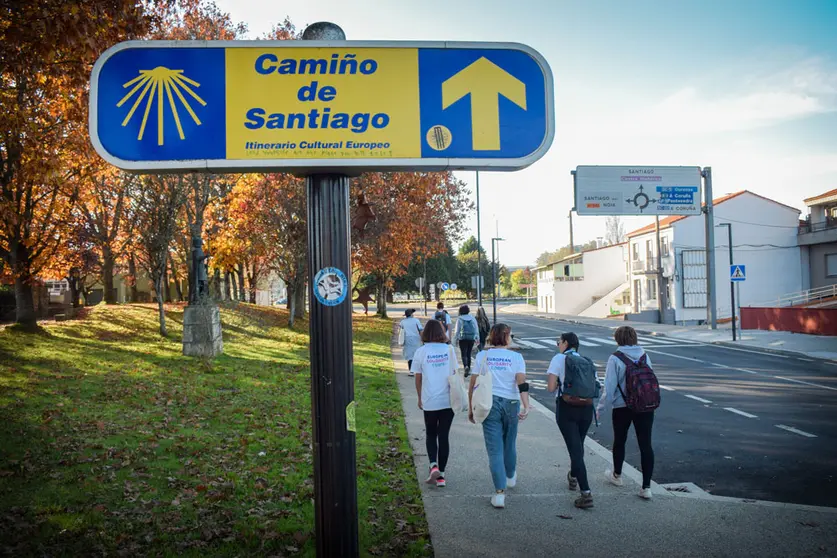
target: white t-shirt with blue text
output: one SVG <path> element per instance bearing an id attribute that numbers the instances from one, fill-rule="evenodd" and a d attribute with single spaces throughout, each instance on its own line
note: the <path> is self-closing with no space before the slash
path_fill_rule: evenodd
<path id="1" fill-rule="evenodd" d="M 427 411 L 441 410 L 450 408 L 450 390 L 448 377 L 456 374 L 458 363 L 454 349 L 451 345 L 443 343 L 428 343 L 417 349 L 414 355 L 411 369 L 414 373 L 422 375 L 422 393 L 421 397 L 423 409 Z"/>
<path id="2" fill-rule="evenodd" d="M 497 396 L 513 400 L 520 400 L 520 394 L 517 382 L 515 377 L 517 373 L 526 374 L 525 361 L 519 353 L 507 349 L 497 348 L 492 348 L 478 353 L 476 359 L 476 373 L 480 375 L 491 373 L 492 377 L 492 393 Z"/>

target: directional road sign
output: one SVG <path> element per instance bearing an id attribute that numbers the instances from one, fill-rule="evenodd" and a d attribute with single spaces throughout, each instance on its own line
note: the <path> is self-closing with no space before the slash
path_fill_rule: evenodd
<path id="1" fill-rule="evenodd" d="M 480 288 L 484 288 L 485 286 L 485 282 L 484 277 L 480 276 L 471 276 L 471 287 L 476 290 L 478 279 L 480 283 Z"/>
<path id="2" fill-rule="evenodd" d="M 701 213 L 701 175 L 699 167 L 630 167 L 608 166 L 578 166 L 575 172 L 575 207 L 578 215 L 695 215 Z"/>
<path id="3" fill-rule="evenodd" d="M 442 291 L 446 291 L 450 289 L 450 285 L 446 282 L 443 282 L 440 287 Z"/>
<path id="4" fill-rule="evenodd" d="M 109 162 L 124 169 L 145 172 L 197 170 L 242 172 L 275 169 L 359 172 L 363 170 L 464 169 L 516 170 L 534 163 L 550 148 L 554 133 L 553 83 L 550 68 L 542 56 L 525 45 L 504 43 L 256 41 L 126 41 L 104 52 L 93 68 L 90 97 L 90 135 L 97 152 Z"/>
<path id="5" fill-rule="evenodd" d="M 424 278 L 422 277 L 420 277 L 415 280 L 415 284 L 417 288 L 422 289 L 423 289 L 424 285 Z"/>
<path id="6" fill-rule="evenodd" d="M 730 265 L 730 281 L 735 282 L 742 282 L 746 280 L 746 265 Z"/>
<path id="7" fill-rule="evenodd" d="M 452 291 L 456 291 L 458 289 L 458 285 L 456 283 L 452 283 L 450 286 L 450 288 Z"/>

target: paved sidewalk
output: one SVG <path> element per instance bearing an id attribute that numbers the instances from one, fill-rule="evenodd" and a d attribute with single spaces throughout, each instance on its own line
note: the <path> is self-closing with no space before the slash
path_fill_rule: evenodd
<path id="1" fill-rule="evenodd" d="M 406 363 L 401 359 L 399 346 L 392 348 L 405 417 L 436 558 L 581 556 L 588 557 L 643 556 L 747 556 L 770 557 L 837 556 L 837 508 L 817 508 L 707 496 L 703 498 L 676 495 L 654 485 L 654 499 L 646 502 L 638 497 L 638 471 L 625 469 L 625 487 L 617 488 L 606 483 L 602 472 L 609 464 L 607 451 L 588 438 L 586 460 L 596 507 L 590 510 L 578 510 L 572 505 L 576 494 L 568 491 L 565 480 L 570 461 L 551 412 L 539 405 L 520 426 L 518 441 L 518 486 L 507 491 L 505 510 L 493 509 L 488 499 L 493 492 L 481 428 L 468 422 L 465 413 L 457 414 L 451 433 L 451 455 L 447 468 L 448 487 L 438 488 L 424 484 L 428 465 L 425 448 L 423 414 L 418 408 L 414 379 L 407 376 Z"/>
<path id="2" fill-rule="evenodd" d="M 614 329 L 622 325 L 632 325 L 640 334 L 659 335 L 717 344 L 727 346 L 793 353 L 813 358 L 837 360 L 837 337 L 799 334 L 788 332 L 753 330 L 744 330 L 736 342 L 732 341 L 731 326 L 725 325 L 713 331 L 704 326 L 683 326 L 587 317 L 540 312 L 531 305 L 520 304 L 504 307 L 499 311 L 504 313 L 523 314 L 587 325 L 606 327 Z"/>

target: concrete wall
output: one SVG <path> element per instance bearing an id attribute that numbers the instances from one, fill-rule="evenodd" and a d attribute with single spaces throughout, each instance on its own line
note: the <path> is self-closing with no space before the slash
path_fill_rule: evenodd
<path id="1" fill-rule="evenodd" d="M 753 308 L 741 308 L 741 321 L 742 329 L 754 329 L 778 331 L 788 331 L 798 333 L 821 335 L 837 336 L 837 309 L 795 308 Z"/>
<path id="2" fill-rule="evenodd" d="M 810 267 L 810 288 L 813 289 L 837 284 L 837 276 L 828 277 L 826 271 L 826 254 L 837 254 L 837 242 L 832 243 L 815 245 L 808 246 L 808 259 Z"/>
<path id="3" fill-rule="evenodd" d="M 625 282 L 625 258 L 623 246 L 617 245 L 582 253 L 582 264 L 583 280 L 561 281 L 556 280 L 553 286 L 554 294 L 554 306 L 551 311 L 555 313 L 577 315 L 589 307 L 594 302 L 596 298 L 603 297 Z"/>
<path id="4" fill-rule="evenodd" d="M 748 193 L 744 193 L 715 207 L 715 224 L 731 222 L 732 227 L 734 263 L 746 265 L 747 279 L 740 287 L 740 300 L 735 301 L 739 307 L 762 303 L 786 294 L 803 290 L 804 279 L 801 251 L 797 244 L 797 229 L 799 212 Z M 717 305 L 719 317 L 730 317 L 729 252 L 726 227 L 715 227 Z M 705 246 L 705 219 L 703 215 L 688 217 L 673 224 L 675 249 L 680 250 Z M 676 320 L 688 322 L 706 319 L 706 308 L 682 309 L 681 284 L 677 281 L 674 289 L 677 293 Z"/>

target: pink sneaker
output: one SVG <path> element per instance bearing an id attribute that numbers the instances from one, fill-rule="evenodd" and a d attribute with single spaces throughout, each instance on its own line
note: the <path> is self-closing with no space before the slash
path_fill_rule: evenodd
<path id="1" fill-rule="evenodd" d="M 428 480 L 427 478 L 426 483 L 431 484 L 435 481 L 441 477 L 441 473 L 438 467 L 435 464 L 431 465 Z"/>
<path id="2" fill-rule="evenodd" d="M 437 480 L 436 478 L 436 486 L 439 487 L 445 487 L 446 485 L 446 481 L 444 476 L 440 476 Z"/>

